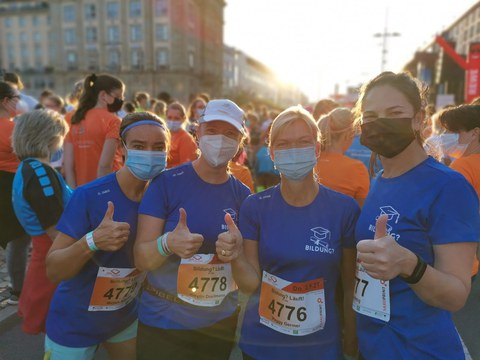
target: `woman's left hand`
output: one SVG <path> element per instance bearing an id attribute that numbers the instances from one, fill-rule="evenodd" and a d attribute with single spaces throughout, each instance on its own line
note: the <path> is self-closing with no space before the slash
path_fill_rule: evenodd
<path id="1" fill-rule="evenodd" d="M 373 240 L 361 240 L 357 245 L 357 256 L 358 260 L 362 265 L 370 276 L 376 279 L 385 280 L 390 280 L 399 275 L 406 276 L 410 276 L 416 265 L 417 259 L 414 253 L 398 244 L 392 236 L 388 235 L 386 227 L 388 219 L 387 215 L 382 215 L 377 219 L 376 224 L 375 235 Z"/>

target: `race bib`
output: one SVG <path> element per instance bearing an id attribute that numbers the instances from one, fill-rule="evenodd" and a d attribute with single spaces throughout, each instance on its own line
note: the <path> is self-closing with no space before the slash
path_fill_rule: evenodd
<path id="1" fill-rule="evenodd" d="M 235 291 L 237 288 L 232 275 L 230 263 L 222 263 L 215 254 L 197 254 L 188 259 L 182 259 L 178 270 L 177 289 L 177 296 L 182 300 L 193 305 L 208 307 L 218 306 L 230 292 Z"/>
<path id="2" fill-rule="evenodd" d="M 100 267 L 98 272 L 89 306 L 87 311 L 113 311 L 124 307 L 136 297 L 145 277 L 146 273 L 133 268 L 112 268 Z"/>
<path id="3" fill-rule="evenodd" d="M 300 283 L 293 283 L 270 274 L 264 270 L 261 288 L 259 307 L 260 322 L 264 325 L 282 333 L 295 336 L 304 336 L 315 332 L 324 328 L 326 317 L 325 304 L 324 283 L 322 278 Z"/>
<path id="4" fill-rule="evenodd" d="M 375 279 L 368 275 L 363 266 L 357 261 L 357 263 L 353 303 L 352 308 L 358 313 L 381 320 L 388 322 L 390 319 L 390 300 L 389 281 Z"/>

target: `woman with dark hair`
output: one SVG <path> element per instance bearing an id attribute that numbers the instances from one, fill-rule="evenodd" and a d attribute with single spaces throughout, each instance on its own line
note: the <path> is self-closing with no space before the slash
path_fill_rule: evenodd
<path id="1" fill-rule="evenodd" d="M 95 180 L 76 189 L 57 225 L 58 233 L 46 259 L 47 275 L 52 282 L 60 282 L 52 300 L 46 324 L 47 335 L 45 341 L 46 358 L 53 360 L 60 359 L 93 359 L 98 346 L 102 344 L 107 350 L 111 359 L 127 360 L 135 358 L 135 351 L 137 327 L 137 294 L 145 275 L 135 268 L 133 257 L 133 243 L 136 232 L 138 207 L 150 180 L 164 171 L 170 139 L 168 131 L 163 121 L 151 113 L 133 113 L 124 117 L 119 131 L 122 144 L 122 152 L 126 160 L 124 166 L 116 172 Z"/>
<path id="2" fill-rule="evenodd" d="M 15 216 L 14 210 L 12 206 L 12 187 L 14 176 L 19 164 L 19 160 L 13 151 L 11 139 L 14 127 L 13 117 L 16 113 L 16 107 L 20 99 L 20 92 L 7 82 L 0 81 L 0 230 L 0 245 L 6 249 L 6 256 L 7 268 L 11 283 L 10 296 L 7 302 L 11 304 L 16 304 L 18 303 L 24 280 L 27 260 L 27 254 L 29 238 Z"/>
<path id="3" fill-rule="evenodd" d="M 355 291 L 353 306 L 357 313 L 357 332 L 361 356 L 367 360 L 386 359 L 465 359 L 462 343 L 452 320 L 451 313 L 463 307 L 471 289 L 470 272 L 480 233 L 479 202 L 474 190 L 463 176 L 428 156 L 424 150 L 421 135 L 424 119 L 424 95 L 420 84 L 407 73 L 384 72 L 362 87 L 357 105 L 362 127 L 361 142 L 379 156 L 384 168 L 372 186 L 363 207 L 356 228 L 357 249 L 358 253 Z"/>
<path id="4" fill-rule="evenodd" d="M 196 137 L 196 131 L 198 126 L 198 122 L 205 108 L 206 104 L 205 99 L 198 97 L 191 102 L 187 112 L 188 122 L 186 129 L 193 137 Z"/>
<path id="5" fill-rule="evenodd" d="M 84 80 L 84 89 L 81 96 L 78 107 L 71 119 L 71 127 L 66 139 L 64 149 L 64 167 L 67 183 L 73 188 L 82 185 L 112 172 L 120 169 L 122 161 L 118 138 L 118 132 L 121 120 L 114 114 L 123 106 L 124 84 L 117 78 L 107 74 L 99 75 L 91 74 Z"/>

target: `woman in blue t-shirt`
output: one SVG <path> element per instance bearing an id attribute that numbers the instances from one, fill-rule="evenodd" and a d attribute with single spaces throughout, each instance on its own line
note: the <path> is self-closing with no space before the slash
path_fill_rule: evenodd
<path id="1" fill-rule="evenodd" d="M 273 121 L 269 141 L 269 152 L 281 176 L 281 184 L 249 197 L 243 204 L 240 213 L 240 234 L 233 223 L 229 221 L 229 232 L 221 235 L 217 243 L 217 252 L 221 260 L 231 263 L 235 280 L 242 291 L 251 295 L 247 305 L 241 333 L 240 344 L 244 359 L 325 359 L 339 360 L 342 356 L 342 328 L 335 301 L 336 288 L 341 276 L 344 287 L 345 301 L 344 354 L 352 357 L 356 354 L 354 313 L 351 308 L 355 263 L 354 227 L 359 213 L 359 207 L 353 198 L 331 190 L 319 184 L 313 170 L 320 152 L 320 132 L 312 116 L 302 106 L 287 108 Z"/>
<path id="2" fill-rule="evenodd" d="M 356 228 L 358 263 L 353 307 L 357 312 L 357 330 L 360 353 L 364 359 L 465 359 L 462 343 L 451 319 L 451 311 L 456 311 L 463 306 L 470 291 L 470 270 L 480 232 L 478 199 L 473 189 L 462 176 L 428 156 L 423 149 L 421 136 L 424 117 L 422 90 L 419 84 L 406 73 L 384 72 L 362 87 L 357 107 L 361 118 L 361 142 L 379 156 L 384 169 L 372 187 L 363 207 Z"/>
<path id="3" fill-rule="evenodd" d="M 219 235 L 227 230 L 225 218 L 236 220 L 243 200 L 250 194 L 249 189 L 228 172 L 228 162 L 234 157 L 245 134 L 244 113 L 237 105 L 228 99 L 210 100 L 200 118 L 197 133 L 201 155 L 197 160 L 166 171 L 152 182 L 141 204 L 139 211 L 139 224 L 135 247 L 135 262 L 138 268 L 148 272 L 139 307 L 139 325 L 137 341 L 137 356 L 138 360 L 153 359 L 228 359 L 233 347 L 238 314 L 237 293 L 229 265 L 221 262 L 215 254 L 215 244 Z"/>
<path id="4" fill-rule="evenodd" d="M 138 207 L 150 180 L 165 170 L 169 138 L 169 133 L 163 120 L 150 113 L 145 112 L 126 115 L 122 122 L 119 135 L 126 164 L 117 172 L 95 180 L 76 189 L 57 226 L 58 233 L 47 257 L 47 275 L 53 282 L 60 282 L 52 300 L 46 324 L 45 359 L 93 359 L 98 345 L 103 344 L 112 359 L 135 359 L 137 324 L 137 294 L 145 275 L 135 268 L 133 257 L 133 244 L 136 232 Z"/>

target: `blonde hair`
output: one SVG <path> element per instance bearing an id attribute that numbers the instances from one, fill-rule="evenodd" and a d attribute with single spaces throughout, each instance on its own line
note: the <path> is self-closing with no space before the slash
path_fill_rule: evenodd
<path id="1" fill-rule="evenodd" d="M 271 127 L 269 138 L 269 145 L 270 147 L 274 144 L 276 139 L 286 126 L 298 120 L 303 120 L 311 130 L 314 137 L 316 141 L 321 142 L 321 135 L 318 127 L 314 119 L 310 113 L 300 105 L 292 106 L 286 109 L 279 114 L 273 121 Z"/>
<path id="2" fill-rule="evenodd" d="M 352 132 L 355 131 L 356 125 L 355 119 L 353 114 L 350 109 L 346 108 L 337 108 L 334 109 L 326 115 L 322 116 L 318 122 L 318 126 L 323 140 L 322 145 L 322 150 L 329 149 L 327 148 L 333 144 L 331 143 L 337 141 L 345 132 L 350 131 Z"/>
<path id="3" fill-rule="evenodd" d="M 61 144 L 69 129 L 69 127 L 63 116 L 56 112 L 51 110 L 35 110 L 23 114 L 17 117 L 15 121 L 15 125 L 12 137 L 12 143 L 13 149 L 19 159 L 22 160 L 29 157 L 38 158 L 49 158 L 56 149 Z"/>

